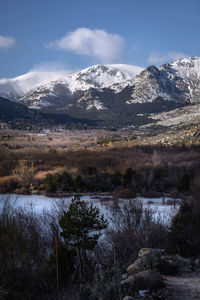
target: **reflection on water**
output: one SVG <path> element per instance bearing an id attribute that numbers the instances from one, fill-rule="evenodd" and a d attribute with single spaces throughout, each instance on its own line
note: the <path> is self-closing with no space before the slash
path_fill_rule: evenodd
<path id="1" fill-rule="evenodd" d="M 42 213 L 44 209 L 45 210 L 50 210 L 58 204 L 62 202 L 64 204 L 68 205 L 73 197 L 74 196 L 70 196 L 61 198 L 44 196 L 45 195 L 28 195 L 6 194 L 0 195 L 0 199 L 4 200 L 8 197 L 14 208 L 21 207 L 28 209 L 30 208 L 38 213 Z M 168 223 L 175 214 L 177 213 L 181 199 L 173 199 L 168 197 L 162 198 L 164 197 L 158 198 L 150 198 L 138 197 L 134 199 L 142 200 L 144 207 L 150 207 L 154 212 L 154 216 L 161 218 Z M 103 213 L 109 220 L 109 209 L 111 205 L 116 199 L 109 195 L 106 196 L 98 195 L 89 196 L 91 195 L 80 196 L 80 199 L 85 201 L 85 202 L 94 204 L 95 206 L 99 208 L 101 213 Z M 118 199 L 118 205 L 122 205 L 122 203 L 129 200 L 134 200 L 132 199 Z"/>

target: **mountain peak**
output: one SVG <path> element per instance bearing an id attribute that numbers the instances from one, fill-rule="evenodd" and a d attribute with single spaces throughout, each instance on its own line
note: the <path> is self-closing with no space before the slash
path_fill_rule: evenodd
<path id="1" fill-rule="evenodd" d="M 184 57 L 186 58 L 181 58 L 172 62 L 171 65 L 177 67 L 193 68 L 194 67 L 198 64 L 200 67 L 200 57 Z"/>
<path id="2" fill-rule="evenodd" d="M 152 66 L 146 67 L 148 68 L 144 71 L 151 74 L 152 75 L 158 76 L 159 74 L 159 69 L 154 65 L 150 65 Z"/>
<path id="3" fill-rule="evenodd" d="M 38 90 L 43 91 L 46 89 L 50 90 L 54 90 L 54 85 L 62 84 L 65 85 L 65 91 L 67 87 L 67 89 L 73 93 L 78 90 L 85 90 L 91 87 L 98 88 L 107 87 L 113 84 L 123 82 L 133 77 L 140 72 L 141 72 L 142 68 L 136 66 L 126 65 L 107 65 L 97 64 L 70 75 L 68 71 L 49 72 L 41 71 L 31 71 L 27 73 L 14 78 L 0 79 L 0 95 L 8 99 L 16 101 L 25 96 L 23 95 L 29 94 Z"/>

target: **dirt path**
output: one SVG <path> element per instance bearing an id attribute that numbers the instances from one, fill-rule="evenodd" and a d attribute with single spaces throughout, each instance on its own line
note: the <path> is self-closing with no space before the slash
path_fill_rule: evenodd
<path id="1" fill-rule="evenodd" d="M 200 276 L 196 276 L 191 274 L 187 274 L 187 275 L 179 277 L 167 276 L 164 277 L 167 289 L 169 290 L 170 294 L 172 300 L 200 300 Z"/>

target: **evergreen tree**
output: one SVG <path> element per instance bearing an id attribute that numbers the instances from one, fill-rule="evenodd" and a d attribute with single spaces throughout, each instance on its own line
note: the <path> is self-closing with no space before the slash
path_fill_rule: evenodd
<path id="1" fill-rule="evenodd" d="M 105 220 L 104 216 L 99 214 L 99 209 L 92 205 L 88 206 L 85 202 L 80 200 L 78 197 L 74 197 L 71 202 L 68 211 L 64 212 L 59 222 L 62 230 L 61 235 L 69 246 L 74 247 L 81 249 L 82 248 L 86 249 L 91 250 L 95 247 L 101 234 L 101 230 L 106 228 L 108 224 L 107 220 Z"/>
<path id="2" fill-rule="evenodd" d="M 99 214 L 99 209 L 92 205 L 88 206 L 85 202 L 80 200 L 78 197 L 74 197 L 71 202 L 68 211 L 64 212 L 59 222 L 60 226 L 62 230 L 61 235 L 63 237 L 65 246 L 69 249 L 73 250 L 77 250 L 77 254 L 78 262 L 76 269 L 79 268 L 79 276 L 80 283 L 82 278 L 86 280 L 87 250 L 93 250 L 96 245 L 101 234 L 101 230 L 106 228 L 108 224 L 107 220 L 105 220 L 104 216 Z"/>

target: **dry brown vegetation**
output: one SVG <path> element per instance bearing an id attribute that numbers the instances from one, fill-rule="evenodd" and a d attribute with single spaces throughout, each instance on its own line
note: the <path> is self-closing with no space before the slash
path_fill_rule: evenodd
<path id="1" fill-rule="evenodd" d="M 29 187 L 32 185 L 41 183 L 47 174 L 61 174 L 65 171 L 72 176 L 85 175 L 85 169 L 90 168 L 95 169 L 97 174 L 118 174 L 124 175 L 127 169 L 134 169 L 137 184 L 132 184 L 132 188 L 137 188 L 140 193 L 143 188 L 143 193 L 150 189 L 150 186 L 155 185 L 153 189 L 164 190 L 176 188 L 178 184 L 185 184 L 182 182 L 184 175 L 191 179 L 200 171 L 200 148 L 197 144 L 188 146 L 180 145 L 145 144 L 143 139 L 139 135 L 134 139 L 132 131 L 111 132 L 102 130 L 75 131 L 60 130 L 52 132 L 48 131 L 44 133 L 33 133 L 22 131 L 1 130 L 0 149 L 0 185 L 1 191 L 10 191 L 15 189 L 17 185 Z M 115 188 L 121 183 L 117 183 Z"/>

